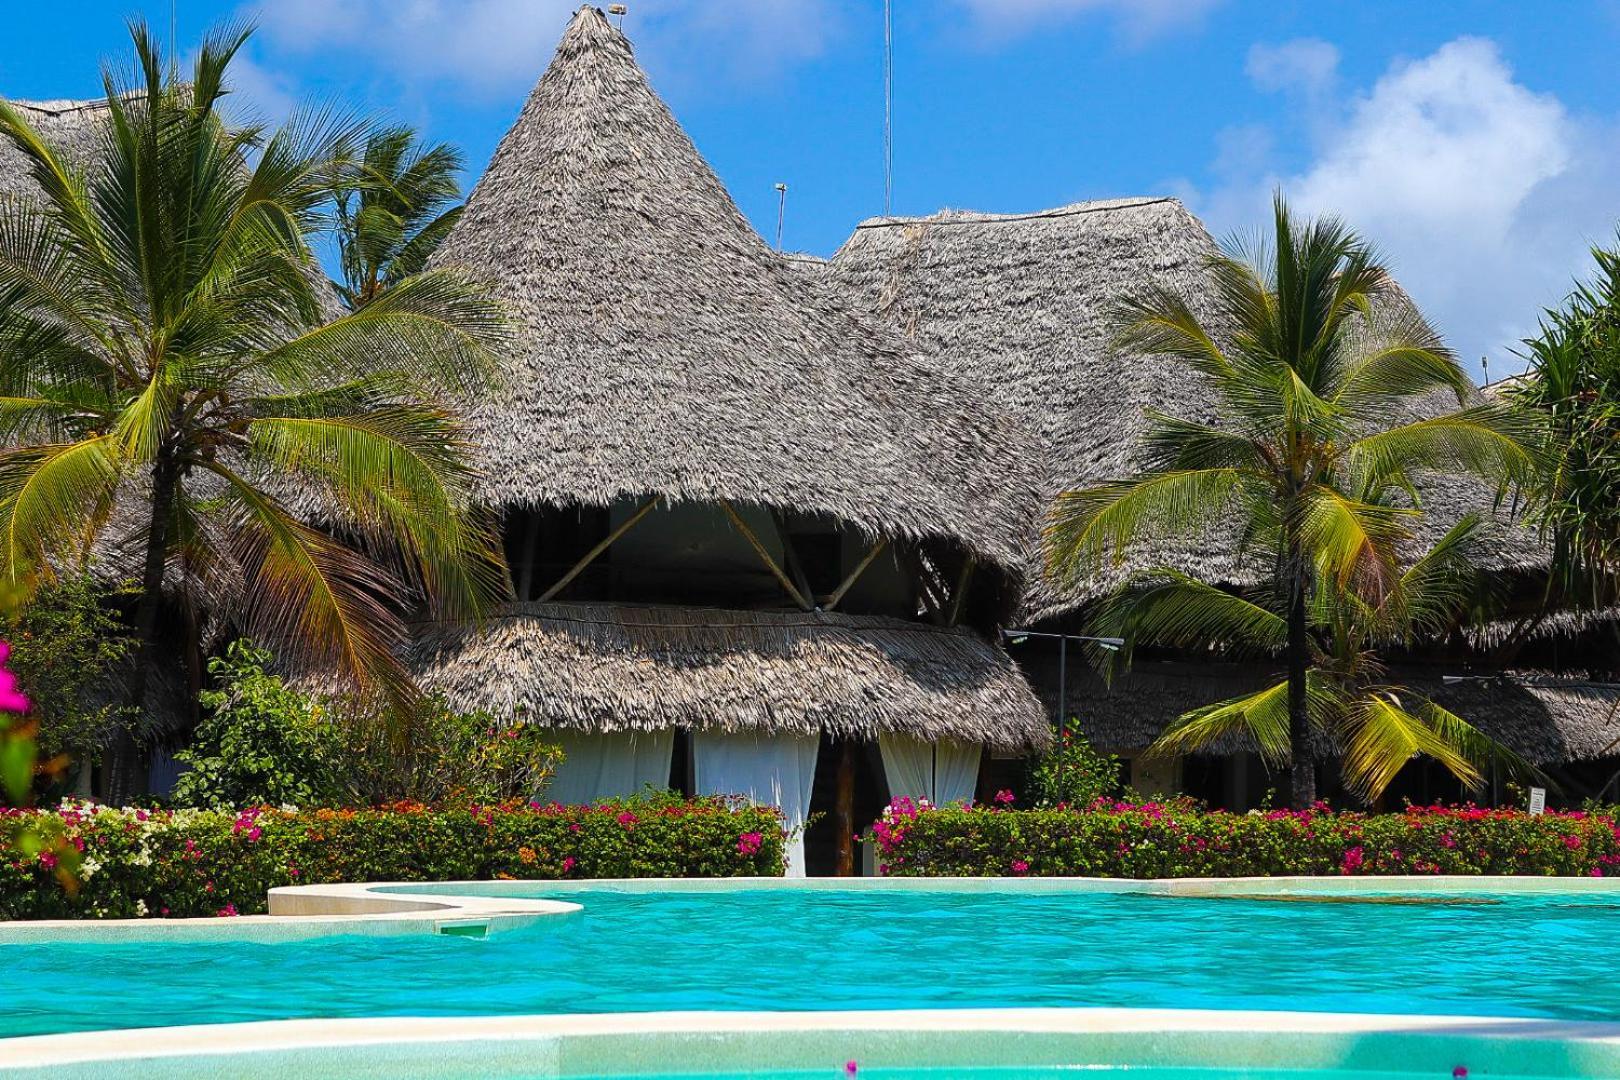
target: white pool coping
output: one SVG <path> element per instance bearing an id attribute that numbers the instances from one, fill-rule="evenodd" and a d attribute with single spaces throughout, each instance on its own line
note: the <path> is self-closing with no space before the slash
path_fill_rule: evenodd
<path id="1" fill-rule="evenodd" d="M 271 890 L 270 914 L 214 918 L 0 921 L 0 944 L 115 944 L 147 941 L 184 942 L 235 940 L 265 943 L 296 941 L 336 935 L 385 936 L 430 933 L 452 933 L 469 927 L 483 934 L 530 924 L 540 919 L 581 912 L 581 905 L 561 900 L 475 895 L 439 896 L 432 895 L 386 896 L 372 892 L 375 886 L 364 883 L 297 887 L 291 890 Z"/>
<path id="2" fill-rule="evenodd" d="M 212 918 L 0 921 L 0 944 L 99 943 L 235 940 L 261 942 L 291 941 L 343 934 L 383 935 L 452 932 L 462 929 L 494 933 L 581 911 L 581 905 L 567 900 L 516 895 L 544 891 L 559 897 L 582 892 L 703 893 L 754 890 L 1121 894 L 1192 897 L 1444 894 L 1449 896 L 1620 893 L 1620 878 L 1493 876 L 1294 876 L 1268 877 L 1137 879 L 1066 877 L 918 877 L 793 879 L 756 877 L 691 879 L 484 880 L 451 882 L 375 882 L 278 887 L 268 892 L 269 915 Z"/>
<path id="3" fill-rule="evenodd" d="M 25 1037 L 0 1041 L 0 1070 L 12 1075 L 140 1077 L 188 1074 L 279 1077 L 460 1075 L 568 1077 L 591 1073 L 631 1076 L 657 1071 L 700 1075 L 717 1070 L 824 1068 L 834 1076 L 848 1060 L 860 1066 L 1015 1064 L 1199 1064 L 1237 1068 L 1339 1066 L 1352 1078 L 1358 1070 L 1398 1067 L 1423 1075 L 1448 1075 L 1459 1064 L 1478 1076 L 1538 1071 L 1549 1076 L 1613 1076 L 1620 1067 L 1620 1024 L 1503 1018 L 1154 1009 L 1043 1008 L 834 1012 L 710 1012 L 453 1018 L 439 1017 L 280 1021 Z"/>

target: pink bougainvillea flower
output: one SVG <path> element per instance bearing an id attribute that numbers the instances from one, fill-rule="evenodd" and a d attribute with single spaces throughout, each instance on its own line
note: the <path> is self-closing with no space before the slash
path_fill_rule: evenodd
<path id="1" fill-rule="evenodd" d="M 1015 801 L 1015 797 L 1011 791 L 1006 789 L 1003 789 L 996 792 L 994 798 L 996 802 L 1005 805 L 1009 805 Z"/>
<path id="2" fill-rule="evenodd" d="M 1020 860 L 1014 860 L 1011 864 L 1012 871 L 1016 874 L 1026 874 L 1030 866 L 1026 861 Z"/>
<path id="3" fill-rule="evenodd" d="M 5 666 L 9 658 L 10 644 L 0 640 L 0 712 L 24 714 L 30 710 L 30 700 L 17 689 L 16 675 Z"/>

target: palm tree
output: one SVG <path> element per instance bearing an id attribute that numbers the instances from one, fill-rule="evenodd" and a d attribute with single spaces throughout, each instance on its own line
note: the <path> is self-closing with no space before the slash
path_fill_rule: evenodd
<path id="1" fill-rule="evenodd" d="M 460 215 L 458 175 L 465 164 L 460 151 L 444 143 L 423 148 L 411 128 L 400 126 L 369 134 L 358 154 L 347 153 L 330 192 L 336 213 L 340 261 L 344 280 L 338 289 L 350 310 L 362 306 L 399 281 L 421 272 Z"/>
<path id="2" fill-rule="evenodd" d="M 1310 605 L 1318 578 L 1377 604 L 1396 579 L 1397 545 L 1407 538 L 1416 507 L 1393 505 L 1386 495 L 1396 489 L 1415 491 L 1413 480 L 1422 469 L 1465 469 L 1499 480 L 1523 477 L 1533 465 L 1521 419 L 1501 404 L 1468 404 L 1471 382 L 1434 332 L 1402 296 L 1373 250 L 1336 218 L 1297 221 L 1278 195 L 1271 243 L 1229 244 L 1207 261 L 1215 318 L 1204 325 L 1183 297 L 1161 288 L 1124 304 L 1119 345 L 1187 362 L 1206 379 L 1219 419 L 1214 425 L 1151 411 L 1142 447 L 1145 463 L 1139 474 L 1058 496 L 1045 532 L 1049 571 L 1062 586 L 1076 587 L 1110 560 L 1120 563 L 1144 534 L 1212 537 L 1235 525 L 1233 544 L 1266 553 L 1284 624 L 1285 691 L 1293 803 L 1303 807 L 1316 799 L 1310 748 L 1312 655 Z M 1401 410 L 1438 391 L 1456 399 L 1457 412 L 1397 423 Z"/>
<path id="3" fill-rule="evenodd" d="M 1426 553 L 1404 566 L 1373 599 L 1354 589 L 1341 588 L 1331 575 L 1317 575 L 1307 617 L 1311 631 L 1312 663 L 1307 673 L 1307 706 L 1313 727 L 1342 748 L 1342 773 L 1347 788 L 1369 802 L 1376 800 L 1415 754 L 1434 758 L 1470 789 L 1482 786 L 1485 764 L 1497 765 L 1511 775 L 1539 778 L 1533 766 L 1433 700 L 1389 681 L 1378 650 L 1438 637 L 1451 630 L 1480 587 L 1477 563 L 1478 516 L 1467 515 Z M 1226 654 L 1278 657 L 1288 645 L 1288 622 L 1274 589 L 1227 590 L 1166 569 L 1135 574 L 1130 585 L 1103 601 L 1092 623 L 1096 633 L 1125 639 L 1114 662 L 1127 665 L 1136 647 L 1148 643 L 1176 648 L 1200 648 L 1217 642 Z M 1293 750 L 1286 679 L 1262 690 L 1188 711 L 1149 747 L 1154 754 L 1176 755 L 1202 751 L 1235 734 L 1248 735 L 1269 765 L 1287 765 Z"/>
<path id="4" fill-rule="evenodd" d="M 18 112 L 0 103 L 0 131 L 23 153 L 43 197 L 0 202 L 0 447 L 0 581 L 59 564 L 117 524 L 129 524 L 144 552 L 134 626 L 140 645 L 130 696 L 139 716 L 160 650 L 159 620 L 167 574 L 191 591 L 237 599 L 229 615 L 292 661 L 331 667 L 405 705 L 417 698 L 397 655 L 407 609 L 423 603 L 448 614 L 474 614 L 503 588 L 500 554 L 488 524 L 468 508 L 469 472 L 454 417 L 438 402 L 485 385 L 508 329 L 502 312 L 479 284 L 444 269 L 403 278 L 365 309 L 328 321 L 308 239 L 321 221 L 335 151 L 364 128 L 323 114 L 296 119 L 276 131 L 226 125 L 219 112 L 229 64 L 251 31 L 226 28 L 207 37 L 187 78 L 167 66 L 145 25 L 131 24 L 136 66 L 128 84 L 106 74 L 107 106 L 89 162 L 80 164 L 38 135 Z M 115 740 L 109 795 L 127 796 L 139 750 L 127 729 Z"/>
<path id="5" fill-rule="evenodd" d="M 1554 573 L 1549 601 L 1599 609 L 1620 599 L 1620 251 L 1592 249 L 1599 273 L 1592 282 L 1579 285 L 1562 307 L 1545 313 L 1538 336 L 1525 342 L 1528 370 L 1507 392 L 1514 401 L 1544 419 L 1551 443 L 1547 469 L 1532 487 L 1533 512 L 1554 543 Z"/>

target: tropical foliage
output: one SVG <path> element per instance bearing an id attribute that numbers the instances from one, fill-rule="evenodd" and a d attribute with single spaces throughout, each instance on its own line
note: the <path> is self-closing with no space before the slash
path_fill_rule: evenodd
<path id="1" fill-rule="evenodd" d="M 1510 386 L 1509 397 L 1544 419 L 1551 440 L 1546 472 L 1537 485 L 1533 511 L 1555 544 L 1554 599 L 1591 609 L 1620 601 L 1620 250 L 1592 249 L 1597 271 L 1592 281 L 1579 285 L 1561 308 L 1544 313 L 1538 336 L 1524 343 L 1528 370 Z"/>
<path id="2" fill-rule="evenodd" d="M 1505 405 L 1478 400 L 1455 358 L 1397 288 L 1375 252 L 1337 219 L 1297 220 L 1278 198 L 1270 242 L 1231 245 L 1208 261 L 1215 312 L 1202 321 L 1182 296 L 1163 288 L 1130 300 L 1121 309 L 1121 345 L 1183 361 L 1203 377 L 1218 417 L 1213 423 L 1155 412 L 1148 415 L 1139 474 L 1059 496 L 1046 531 L 1049 571 L 1067 587 L 1124 558 L 1147 537 L 1188 536 L 1206 544 L 1229 543 L 1257 567 L 1267 599 L 1229 597 L 1215 585 L 1166 571 L 1149 584 L 1157 606 L 1185 611 L 1176 633 L 1205 647 L 1260 637 L 1281 656 L 1287 677 L 1260 694 L 1225 703 L 1200 718 L 1203 731 L 1246 726 L 1264 746 L 1288 748 L 1293 802 L 1307 806 L 1316 798 L 1312 737 L 1345 711 L 1330 681 L 1312 675 L 1327 610 L 1402 613 L 1414 599 L 1399 570 L 1400 548 L 1412 536 L 1416 482 L 1424 469 L 1466 470 L 1500 481 L 1525 477 L 1534 465 L 1523 421 Z M 1396 753 L 1402 745 L 1438 751 L 1451 721 L 1429 711 L 1408 712 L 1389 694 L 1371 694 L 1357 708 L 1368 754 Z M 1456 411 L 1433 410 L 1433 397 L 1449 398 Z M 1112 618 L 1141 609 L 1115 604 Z"/>
<path id="3" fill-rule="evenodd" d="M 1117 757 L 1099 752 L 1079 733 L 1081 726 L 1077 718 L 1071 718 L 1061 731 L 1054 731 L 1052 746 L 1032 759 L 1029 772 L 1029 786 L 1039 807 L 1086 806 L 1101 798 L 1117 794 L 1121 785 L 1122 765 Z"/>
<path id="4" fill-rule="evenodd" d="M 27 566 L 50 567 L 114 531 L 142 554 L 135 628 L 141 646 L 131 699 L 142 707 L 158 644 L 165 578 L 198 604 L 233 617 L 292 661 L 339 668 L 361 687 L 407 703 L 415 694 L 397 658 L 406 607 L 419 604 L 444 616 L 473 615 L 505 588 L 500 551 L 487 524 L 469 510 L 463 443 L 444 401 L 485 385 L 508 330 L 501 311 L 480 285 L 449 269 L 403 277 L 361 310 L 331 318 L 328 288 L 312 259 L 308 241 L 322 226 L 339 150 L 364 138 L 363 125 L 321 112 L 298 117 L 277 130 L 227 125 L 220 112 L 230 64 L 249 33 L 228 29 L 208 36 L 185 77 L 167 64 L 144 24 L 133 25 L 135 78 L 106 77 L 107 109 L 88 162 L 43 139 L 19 112 L 0 103 L 0 133 L 20 150 L 43 198 L 0 202 L 0 443 L 10 447 L 0 455 L 0 578 L 17 578 Z M 135 745 L 127 730 L 118 745 L 112 796 L 127 794 Z"/>
<path id="5" fill-rule="evenodd" d="M 1380 651 L 1445 634 L 1477 590 L 1477 517 L 1467 516 L 1417 561 L 1396 566 L 1397 573 L 1374 593 L 1345 587 L 1326 575 L 1316 577 L 1307 615 L 1312 656 L 1307 673 L 1308 704 L 1318 740 L 1340 747 L 1342 777 L 1347 789 L 1370 801 L 1378 798 L 1410 759 L 1421 754 L 1439 762 L 1468 787 L 1481 788 L 1489 763 L 1513 777 L 1538 777 L 1534 767 L 1437 703 L 1389 681 Z M 1287 624 L 1271 589 L 1220 589 L 1171 570 L 1145 572 L 1101 605 L 1095 625 L 1127 642 L 1119 655 L 1127 659 L 1143 642 L 1191 649 L 1217 642 L 1228 655 L 1279 656 L 1287 645 Z M 1237 735 L 1252 740 L 1269 765 L 1286 765 L 1291 752 L 1286 683 L 1280 682 L 1252 694 L 1192 710 L 1169 727 L 1149 750 L 1170 755 L 1195 752 Z"/>
<path id="6" fill-rule="evenodd" d="M 11 666 L 31 700 L 29 719 L 34 723 L 39 755 L 45 767 L 36 781 L 47 788 L 80 764 L 98 762 L 109 736 L 125 712 L 121 688 L 135 644 L 119 615 L 119 607 L 128 599 L 122 590 L 105 585 L 89 574 L 67 574 L 44 583 L 7 618 L 3 636 L 11 646 Z"/>
<path id="7" fill-rule="evenodd" d="M 349 309 L 360 308 L 399 282 L 421 273 L 460 215 L 458 176 L 465 164 L 460 151 L 444 143 L 422 147 L 415 132 L 407 127 L 395 127 L 369 134 L 357 151 L 342 152 L 331 194 L 335 210 L 342 280 L 338 290 Z"/>
<path id="8" fill-rule="evenodd" d="M 406 801 L 437 805 L 455 801 L 493 804 L 541 798 L 562 754 L 543 729 L 518 721 L 501 724 L 488 712 L 460 713 L 435 700 L 425 704 L 409 724 L 393 723 L 365 703 L 323 701 L 287 686 L 280 676 L 270 673 L 271 654 L 240 640 L 209 664 L 216 688 L 203 692 L 202 705 L 207 711 L 189 747 L 176 756 L 185 769 L 170 795 L 174 805 L 199 807 L 292 806 L 370 806 Z"/>
<path id="9" fill-rule="evenodd" d="M 1578 811 L 1534 816 L 1518 810 L 1455 806 L 1408 807 L 1404 812 L 1385 814 L 1335 813 L 1320 807 L 1239 814 L 1203 810 L 1191 803 L 1130 803 L 1105 800 L 1086 810 L 1009 810 L 990 807 L 921 808 L 900 801 L 889 808 L 876 834 L 884 874 L 903 876 L 1082 876 L 1134 878 L 1300 875 L 1437 875 L 1620 876 L 1620 829 L 1613 814 Z"/>
<path id="10" fill-rule="evenodd" d="M 528 803 L 430 808 L 411 803 L 369 810 L 139 810 L 75 804 L 53 812 L 8 811 L 0 815 L 0 919 L 174 917 L 261 914 L 273 886 L 363 881 L 447 881 L 510 878 L 543 880 L 593 878 L 782 876 L 784 847 L 781 819 L 775 808 L 740 805 L 717 798 L 687 800 L 660 796 L 572 807 Z M 68 854 L 11 847 L 16 836 L 59 835 Z M 64 887 L 59 872 L 69 856 L 78 864 L 71 887 Z"/>

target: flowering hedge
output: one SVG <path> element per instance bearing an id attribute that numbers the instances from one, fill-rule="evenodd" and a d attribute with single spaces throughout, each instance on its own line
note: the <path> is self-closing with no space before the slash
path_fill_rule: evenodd
<path id="1" fill-rule="evenodd" d="M 203 916 L 263 913 L 271 886 L 371 880 L 556 879 L 560 878 L 779 876 L 783 871 L 783 836 L 778 812 L 710 798 L 688 801 L 658 798 L 606 802 L 590 808 L 530 804 L 436 809 L 409 803 L 371 810 L 152 811 L 68 805 L 54 812 L 6 811 L 0 822 L 0 918 Z"/>
<path id="2" fill-rule="evenodd" d="M 1570 876 L 1620 876 L 1620 830 L 1613 816 L 1581 812 L 1531 815 L 1515 810 L 1433 806 L 1380 815 L 1329 811 L 1326 807 L 1238 814 L 1163 803 L 1128 804 L 1104 800 L 1082 810 L 1015 810 L 1002 806 L 933 808 L 898 799 L 873 829 L 884 874 L 914 876 L 1089 876 L 1122 878 L 1428 874 Z"/>

